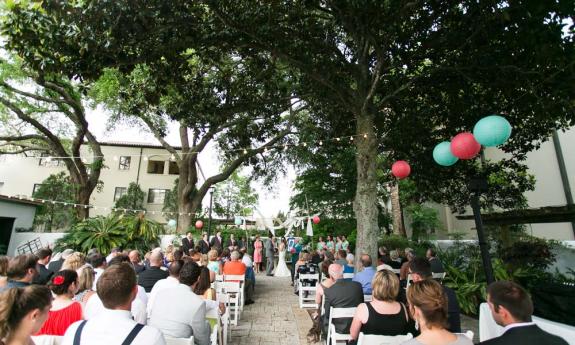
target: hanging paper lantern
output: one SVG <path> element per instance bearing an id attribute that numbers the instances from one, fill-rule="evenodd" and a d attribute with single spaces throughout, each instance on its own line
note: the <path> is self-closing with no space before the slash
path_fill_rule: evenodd
<path id="1" fill-rule="evenodd" d="M 445 141 L 436 145 L 433 151 L 433 157 L 436 163 L 443 166 L 450 166 L 454 164 L 458 161 L 458 158 L 452 154 L 450 146 L 451 142 Z"/>
<path id="2" fill-rule="evenodd" d="M 203 228 L 203 222 L 200 220 L 198 220 L 197 222 L 196 220 L 195 226 L 198 230 L 199 229 Z"/>
<path id="3" fill-rule="evenodd" d="M 320 217 L 318 216 L 314 216 L 312 219 L 313 223 L 316 224 L 320 223 Z"/>
<path id="4" fill-rule="evenodd" d="M 474 127 L 473 134 L 476 140 L 482 145 L 488 147 L 492 147 L 500 145 L 506 142 L 510 137 L 512 130 L 511 124 L 503 117 L 498 115 L 490 115 L 479 120 Z"/>
<path id="5" fill-rule="evenodd" d="M 240 226 L 242 223 L 242 218 L 240 217 L 235 217 L 234 223 L 236 224 L 234 225 Z"/>
<path id="6" fill-rule="evenodd" d="M 404 160 L 400 160 L 398 161 L 397 161 L 393 164 L 391 169 L 393 174 L 396 178 L 401 179 L 405 178 L 409 176 L 411 171 L 410 165 L 405 161 Z"/>
<path id="7" fill-rule="evenodd" d="M 452 140 L 450 146 L 451 151 L 453 155 L 460 159 L 470 159 L 474 157 L 478 154 L 481 149 L 481 145 L 476 141 L 472 133 L 467 132 L 463 132 L 456 135 Z"/>
<path id="8" fill-rule="evenodd" d="M 171 218 L 168 222 L 168 226 L 171 227 L 175 227 L 177 223 L 176 220 L 172 219 Z"/>

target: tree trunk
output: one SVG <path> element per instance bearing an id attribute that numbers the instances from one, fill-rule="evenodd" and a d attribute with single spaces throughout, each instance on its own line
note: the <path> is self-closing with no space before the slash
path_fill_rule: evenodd
<path id="1" fill-rule="evenodd" d="M 398 184 L 393 184 L 391 188 L 392 217 L 393 219 L 393 234 L 399 235 L 403 237 L 407 237 L 404 225 L 403 218 L 402 210 L 399 195 L 399 188 Z"/>
<path id="2" fill-rule="evenodd" d="M 196 211 L 191 209 L 191 202 L 187 201 L 188 202 L 178 202 L 178 223 L 177 232 L 182 233 L 186 233 L 189 229 L 192 223 L 192 217 Z"/>
<path id="3" fill-rule="evenodd" d="M 357 221 L 356 265 L 358 266 L 361 254 L 369 254 L 372 258 L 373 262 L 376 262 L 377 252 L 378 216 L 377 215 L 377 180 L 376 172 L 377 152 L 377 143 L 374 131 L 373 115 L 365 112 L 357 115 L 357 136 L 355 142 L 357 152 L 356 156 L 357 172 L 357 185 L 356 194 L 353 206 Z"/>
<path id="4" fill-rule="evenodd" d="M 90 203 L 90 196 L 93 189 L 90 192 L 85 186 L 84 188 L 80 187 L 77 192 L 77 198 L 76 196 L 77 202 L 81 205 L 77 207 L 76 208 L 76 212 L 77 216 L 80 221 L 89 218 L 89 214 L 90 208 L 82 205 L 89 205 Z"/>

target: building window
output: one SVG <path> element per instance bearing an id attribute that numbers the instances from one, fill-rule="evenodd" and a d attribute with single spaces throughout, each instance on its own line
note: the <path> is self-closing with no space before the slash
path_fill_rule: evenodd
<path id="1" fill-rule="evenodd" d="M 168 190 L 164 189 L 149 189 L 148 196 L 148 203 L 151 204 L 163 204 L 164 202 L 165 197 L 166 193 Z"/>
<path id="2" fill-rule="evenodd" d="M 120 198 L 127 193 L 127 188 L 125 187 L 116 187 L 115 189 L 114 198 L 114 202 L 118 200 Z"/>
<path id="3" fill-rule="evenodd" d="M 52 158 L 46 153 L 42 153 L 40 158 L 39 161 L 39 166 L 48 167 L 60 167 L 65 165 L 63 160 L 61 159 Z"/>
<path id="4" fill-rule="evenodd" d="M 179 173 L 179 168 L 176 162 L 169 161 L 169 174 L 172 175 L 178 175 Z"/>
<path id="5" fill-rule="evenodd" d="M 32 196 L 35 194 L 36 194 L 36 193 L 42 185 L 43 184 L 37 184 L 35 183 L 33 187 Z"/>
<path id="6" fill-rule="evenodd" d="M 150 160 L 148 161 L 148 165 L 147 172 L 150 174 L 163 174 L 164 170 L 164 166 L 165 162 L 163 161 L 156 161 Z"/>
<path id="7" fill-rule="evenodd" d="M 119 170 L 128 170 L 130 169 L 131 157 L 129 156 L 121 156 L 119 160 Z"/>

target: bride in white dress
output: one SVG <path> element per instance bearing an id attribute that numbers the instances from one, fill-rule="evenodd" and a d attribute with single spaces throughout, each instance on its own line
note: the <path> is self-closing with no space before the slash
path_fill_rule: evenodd
<path id="1" fill-rule="evenodd" d="M 291 273 L 285 261 L 286 253 L 286 243 L 285 239 L 282 239 L 280 243 L 278 248 L 279 254 L 279 258 L 277 267 L 275 271 L 274 276 L 279 277 L 291 277 Z"/>

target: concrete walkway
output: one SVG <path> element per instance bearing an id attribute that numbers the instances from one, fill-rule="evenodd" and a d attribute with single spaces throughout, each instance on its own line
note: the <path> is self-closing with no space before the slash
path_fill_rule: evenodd
<path id="1" fill-rule="evenodd" d="M 308 330 L 313 326 L 307 310 L 299 309 L 297 295 L 293 294 L 293 289 L 290 285 L 290 278 L 283 278 L 269 277 L 264 274 L 258 274 L 256 278 L 256 284 L 254 296 L 255 303 L 245 307 L 237 326 L 231 326 L 231 340 L 230 345 L 265 345 L 269 344 L 288 345 L 307 345 L 306 337 Z"/>

